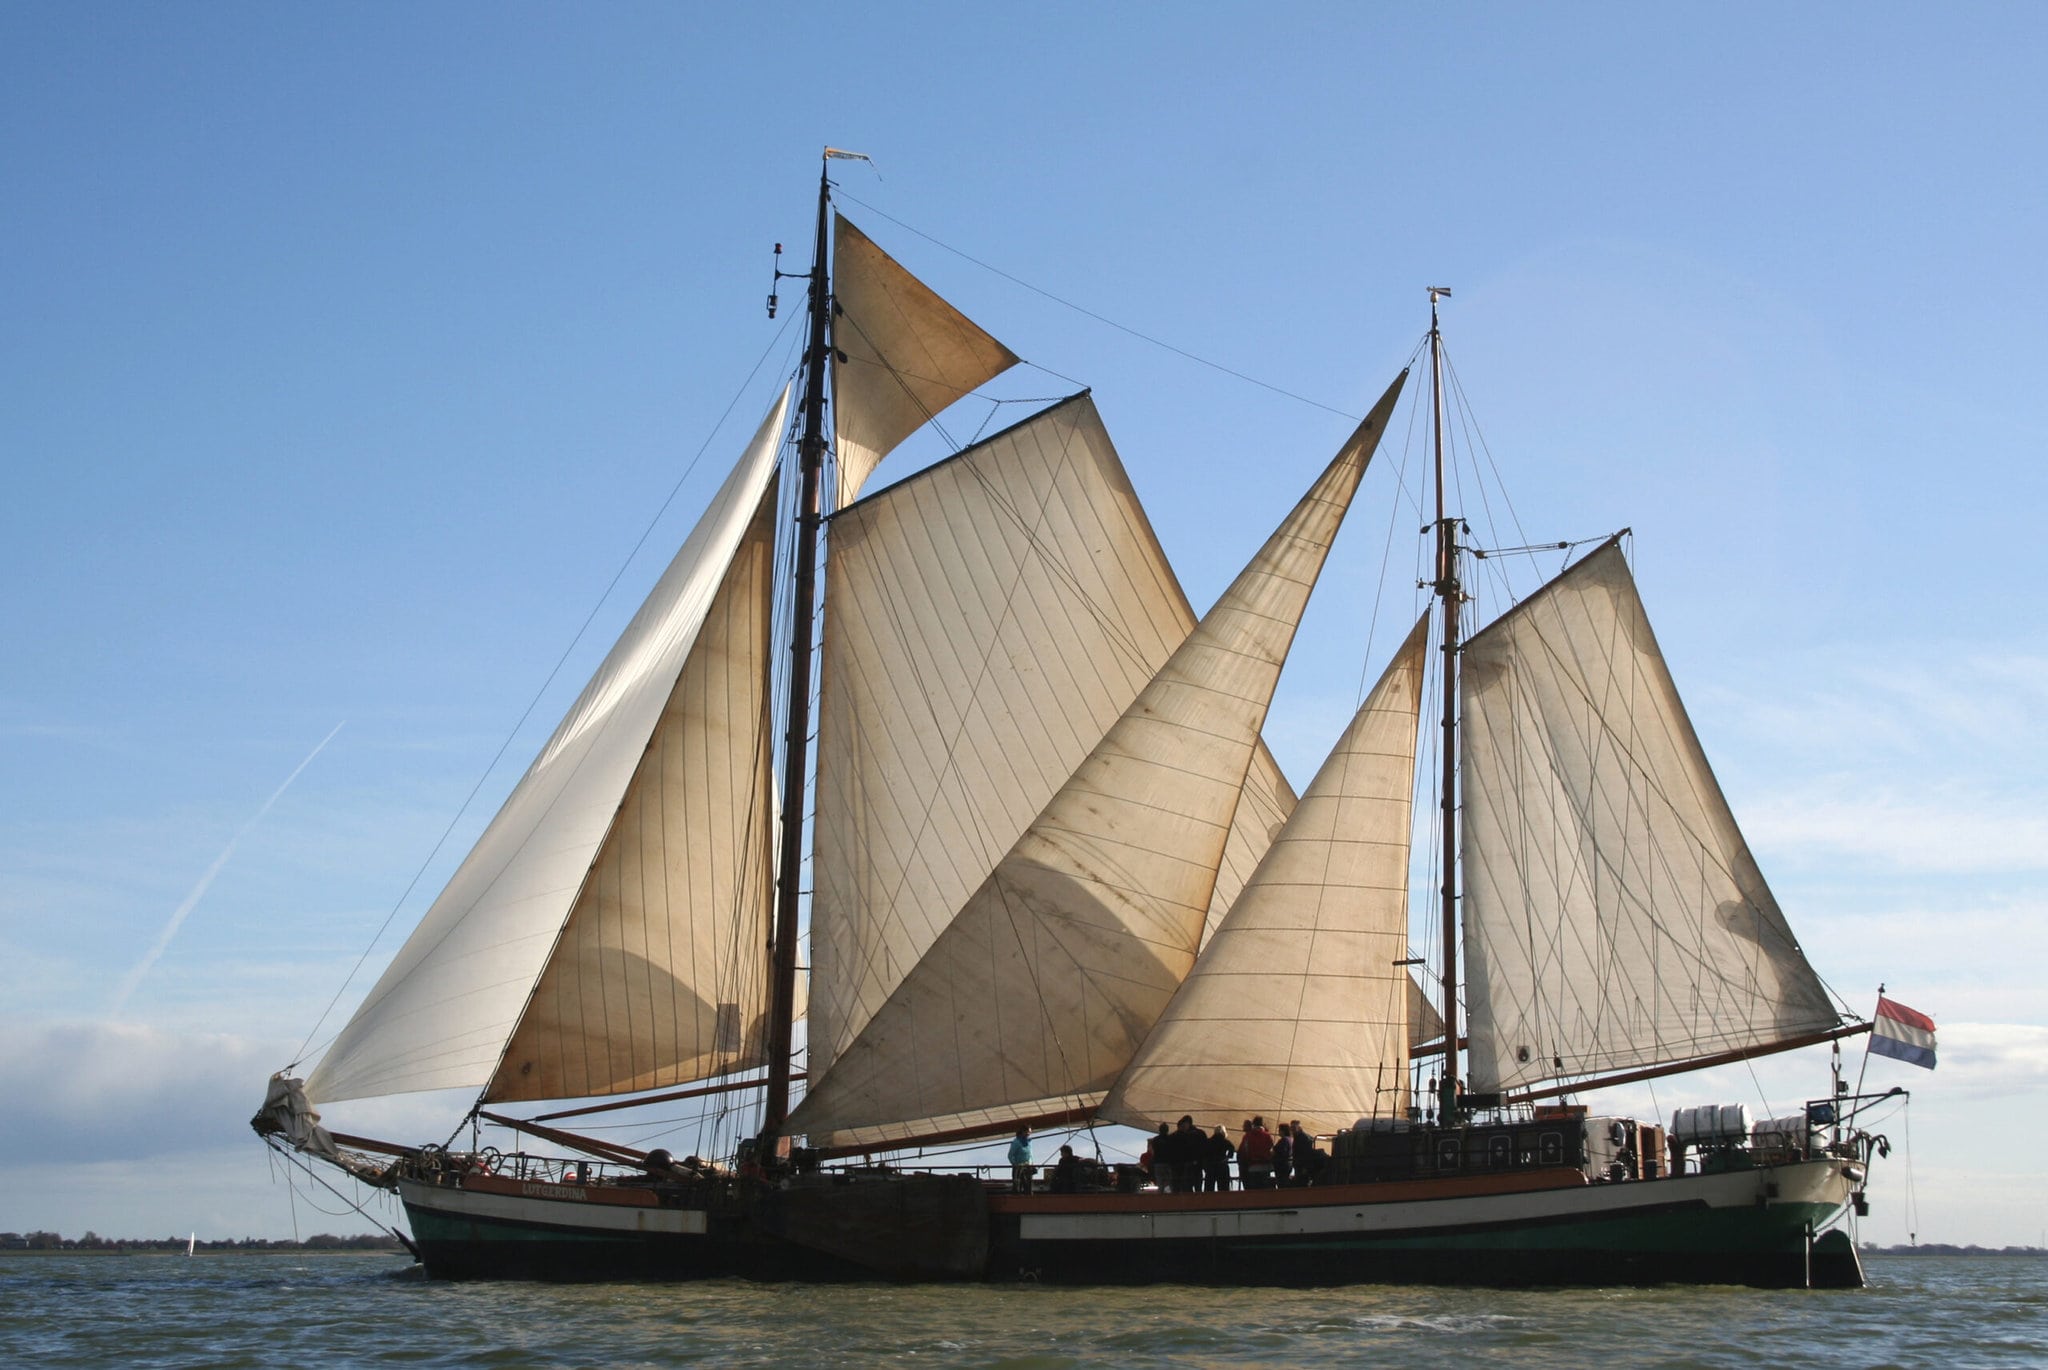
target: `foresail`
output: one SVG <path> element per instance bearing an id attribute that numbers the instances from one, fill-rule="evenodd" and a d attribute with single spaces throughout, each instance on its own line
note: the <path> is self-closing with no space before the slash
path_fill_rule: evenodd
<path id="1" fill-rule="evenodd" d="M 769 683 L 777 486 L 772 479 L 734 556 L 557 943 L 485 1096 L 493 1102 L 588 1097 L 662 1088 L 763 1063 L 776 818 Z"/>
<path id="2" fill-rule="evenodd" d="M 1016 356 L 907 271 L 844 218 L 834 217 L 833 401 L 839 508 L 853 504 L 872 469 L 902 440 L 950 404 L 1017 362 Z"/>
<path id="3" fill-rule="evenodd" d="M 786 392 L 770 410 L 744 454 L 641 608 L 483 834 L 307 1081 L 308 1097 L 328 1101 L 431 1089 L 481 1086 L 490 1081 L 623 800 L 729 570 L 756 517 L 774 471 L 788 405 Z"/>
<path id="4" fill-rule="evenodd" d="M 1471 1088 L 1487 1092 L 1766 1045 L 1831 1027 L 1839 1021 L 1749 852 L 1695 736 L 1650 628 L 1619 545 L 1610 542 L 1468 642 L 1462 662 L 1465 908 Z"/>
<path id="5" fill-rule="evenodd" d="M 833 520 L 825 606 L 811 938 L 813 1009 L 808 1026 L 808 1070 L 817 1079 L 869 1021 L 1071 773 L 1194 626 L 1195 620 L 1090 398 L 1075 397 L 847 509 Z M 1210 921 L 1218 920 L 1293 805 L 1294 795 L 1262 743 L 1234 821 Z"/>
<path id="6" fill-rule="evenodd" d="M 1416 742 L 1428 615 L 1407 638 L 1321 768 L 1257 870 L 1100 1109 L 1101 1117 L 1146 1129 L 1184 1114 L 1226 1126 L 1253 1114 L 1303 1122 L 1313 1133 L 1328 1134 L 1365 1116 L 1404 1117 L 1408 1099 L 1409 1000 L 1407 894 Z"/>
<path id="7" fill-rule="evenodd" d="M 792 1115 L 790 1126 L 817 1139 L 840 1130 L 1007 1109 L 1029 1117 L 1106 1087 L 1123 1068 L 1194 960 L 1231 822 L 1278 673 L 1311 586 L 1385 422 L 1398 381 L 1272 538 L 1090 752 L 889 999 Z"/>

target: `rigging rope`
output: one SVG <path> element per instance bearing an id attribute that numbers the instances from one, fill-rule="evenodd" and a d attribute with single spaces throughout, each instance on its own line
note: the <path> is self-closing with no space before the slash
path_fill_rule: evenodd
<path id="1" fill-rule="evenodd" d="M 841 197 L 954 255 L 1035 294 L 1142 341 L 1239 380 L 1303 404 L 1357 421 L 1363 416 L 1289 390 L 1209 359 L 1119 322 L 1033 284 L 957 248 L 841 190 Z M 1053 376 L 1060 374 L 1039 366 Z"/>
<path id="2" fill-rule="evenodd" d="M 392 1227 L 369 1214 L 361 1205 L 336 1189 L 301 1157 L 273 1138 L 265 1138 L 266 1144 L 275 1155 L 281 1157 L 331 1193 L 359 1216 L 391 1233 L 410 1249 L 412 1244 Z M 296 1208 L 297 1191 L 287 1174 L 286 1183 L 290 1203 L 295 1243 L 300 1240 Z M 339 1213 L 321 1209 L 314 1203 L 315 1210 L 331 1216 L 339 1216 Z"/>

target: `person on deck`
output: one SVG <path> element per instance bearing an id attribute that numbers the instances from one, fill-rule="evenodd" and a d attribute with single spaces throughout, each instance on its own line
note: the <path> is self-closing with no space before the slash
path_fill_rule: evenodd
<path id="1" fill-rule="evenodd" d="M 1241 1183 L 1245 1189 L 1262 1189 L 1272 1187 L 1272 1167 L 1271 1163 L 1274 1140 L 1264 1127 L 1262 1116 L 1246 1121 L 1238 1149 Z"/>
<path id="2" fill-rule="evenodd" d="M 1139 1167 L 1150 1181 L 1163 1190 L 1170 1189 L 1171 1174 L 1167 1157 L 1171 1151 L 1170 1130 L 1167 1124 L 1161 1123 L 1156 1134 L 1148 1140 L 1148 1146 L 1139 1159 Z"/>
<path id="3" fill-rule="evenodd" d="M 1224 1192 L 1230 1189 L 1230 1163 L 1237 1151 L 1229 1140 L 1222 1126 L 1218 1125 L 1205 1141 L 1202 1162 L 1203 1187 L 1206 1192 Z"/>
<path id="4" fill-rule="evenodd" d="M 1027 1194 L 1031 1192 L 1035 1167 L 1032 1163 L 1032 1152 L 1028 1127 L 1020 1125 L 1009 1148 L 1008 1157 L 1012 1170 L 1012 1192 Z"/>
<path id="5" fill-rule="evenodd" d="M 1192 1193 L 1201 1191 L 1203 1165 L 1206 1138 L 1195 1125 L 1191 1115 L 1183 1115 L 1177 1122 L 1172 1138 L 1174 1145 L 1173 1160 L 1174 1188 L 1177 1192 Z"/>
<path id="6" fill-rule="evenodd" d="M 1330 1160 L 1328 1153 L 1318 1146 L 1316 1137 L 1304 1129 L 1297 1119 L 1291 1125 L 1294 1137 L 1293 1166 L 1297 1184 L 1306 1186 L 1320 1183 Z"/>
<path id="7" fill-rule="evenodd" d="M 1278 1128 L 1278 1133 L 1273 1142 L 1272 1161 L 1273 1184 L 1277 1187 L 1287 1187 L 1292 1181 L 1293 1140 L 1289 1124 L 1282 1122 Z"/>
<path id="8" fill-rule="evenodd" d="M 1051 1193 L 1066 1194 L 1078 1192 L 1080 1185 L 1081 1164 L 1071 1145 L 1062 1145 L 1050 1181 Z"/>

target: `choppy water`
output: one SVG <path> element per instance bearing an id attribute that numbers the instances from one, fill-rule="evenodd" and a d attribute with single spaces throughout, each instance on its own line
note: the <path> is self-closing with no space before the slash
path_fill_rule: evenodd
<path id="1" fill-rule="evenodd" d="M 1028 1370 L 1079 1367 L 1403 1366 L 1472 1363 L 1522 1367 L 1640 1366 L 2029 1367 L 2048 1364 L 2048 1259 L 1874 1258 L 1869 1289 L 1851 1292 L 1761 1292 L 1729 1288 L 1511 1292 L 1372 1286 L 1316 1291 L 863 1286 L 434 1284 L 413 1276 L 406 1259 L 348 1255 L 0 1257 L 0 1365 L 45 1367 L 356 1367 L 976 1366 Z"/>

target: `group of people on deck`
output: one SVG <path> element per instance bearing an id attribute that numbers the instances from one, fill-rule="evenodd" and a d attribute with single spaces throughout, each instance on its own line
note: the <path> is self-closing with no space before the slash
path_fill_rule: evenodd
<path id="1" fill-rule="evenodd" d="M 1235 1145 L 1220 1125 L 1205 1135 L 1188 1114 L 1172 1126 L 1162 1123 L 1138 1163 L 1158 1188 L 1171 1192 L 1221 1192 L 1231 1189 L 1231 1160 L 1236 1159 L 1240 1187 L 1248 1190 L 1313 1184 L 1320 1178 L 1330 1158 L 1298 1120 L 1279 1123 L 1276 1132 L 1269 1131 L 1262 1116 L 1245 1120 Z"/>
<path id="2" fill-rule="evenodd" d="M 1232 1189 L 1231 1161 L 1237 1161 L 1239 1187 L 1247 1190 L 1310 1185 L 1318 1183 L 1330 1159 L 1298 1119 L 1277 1124 L 1277 1132 L 1268 1130 L 1262 1115 L 1245 1120 L 1235 1144 L 1220 1125 L 1206 1134 L 1185 1114 L 1173 1125 L 1162 1123 L 1140 1157 L 1137 1168 L 1160 1190 L 1168 1192 L 1222 1192 Z M 1071 1146 L 1062 1146 L 1051 1179 L 1051 1192 L 1077 1192 L 1101 1165 L 1078 1160 Z M 1009 1149 L 1014 1191 L 1032 1193 L 1038 1167 L 1033 1165 L 1029 1129 L 1019 1126 Z"/>

